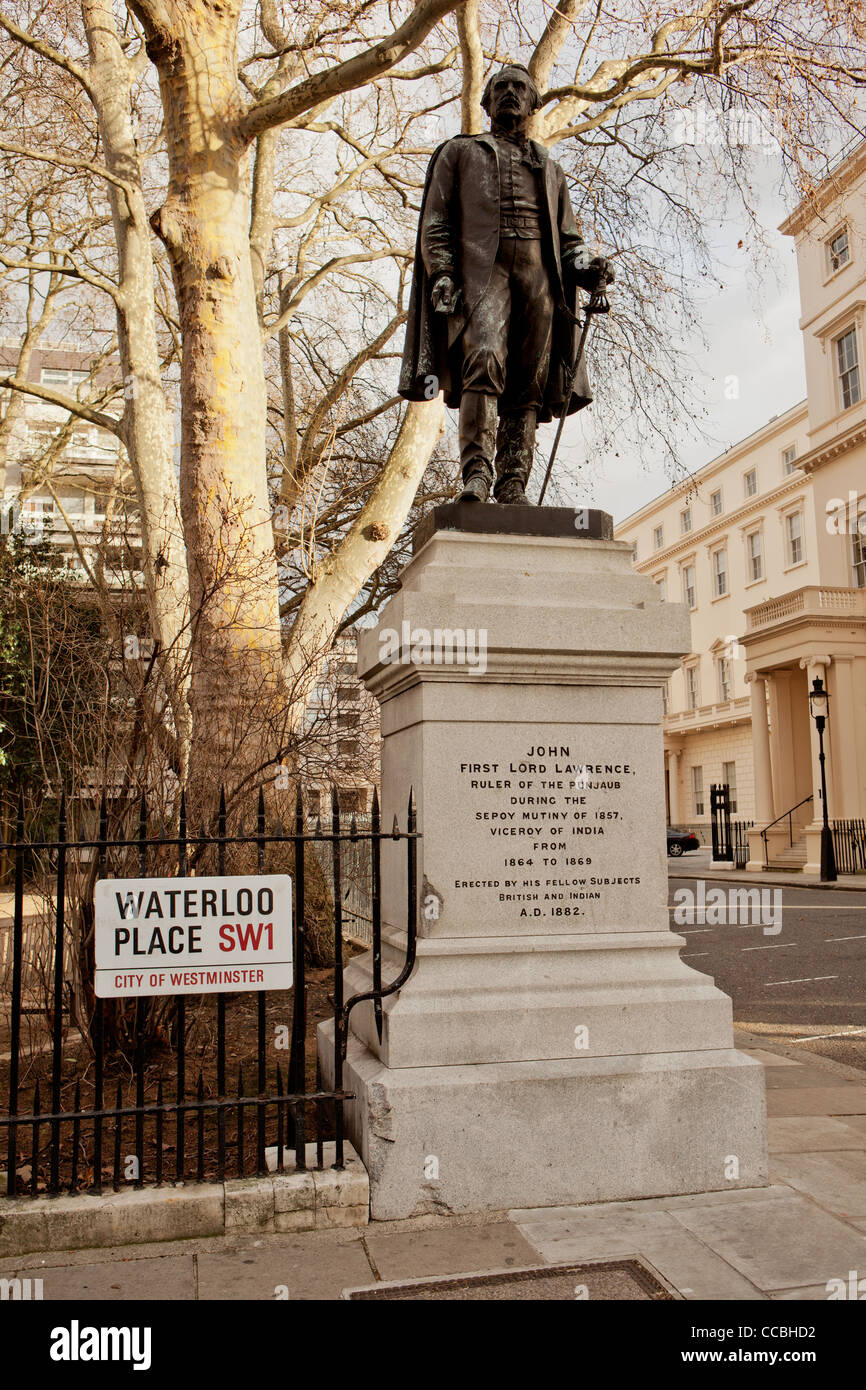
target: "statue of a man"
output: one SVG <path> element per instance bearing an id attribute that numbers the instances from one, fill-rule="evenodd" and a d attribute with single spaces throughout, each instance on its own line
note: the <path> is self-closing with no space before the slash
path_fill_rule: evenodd
<path id="1" fill-rule="evenodd" d="M 590 255 L 576 227 L 564 172 L 542 145 L 527 138 L 529 122 L 541 99 L 527 68 L 509 64 L 489 79 L 481 104 L 491 117 L 491 133 L 453 138 L 436 149 L 429 166 L 420 219 L 413 281 L 399 391 L 408 400 L 432 399 L 441 389 L 450 408 L 459 407 L 459 439 L 463 488 L 459 502 L 484 502 L 492 489 L 497 503 L 524 504 L 532 466 L 537 422 L 581 409 L 593 399 L 582 363 L 569 400 L 564 400 L 574 360 L 576 287 L 591 290 L 614 279 L 608 260 Z"/>

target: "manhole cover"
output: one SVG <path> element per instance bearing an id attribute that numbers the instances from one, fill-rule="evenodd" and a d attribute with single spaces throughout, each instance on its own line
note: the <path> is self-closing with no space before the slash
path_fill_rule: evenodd
<path id="1" fill-rule="evenodd" d="M 631 1257 L 625 1259 L 491 1271 L 386 1283 L 343 1291 L 343 1299 L 430 1300 L 522 1300 L 526 1301 L 587 1299 L 591 1301 L 652 1301 L 676 1299 L 680 1296 L 663 1282 L 658 1275 L 639 1259 Z"/>

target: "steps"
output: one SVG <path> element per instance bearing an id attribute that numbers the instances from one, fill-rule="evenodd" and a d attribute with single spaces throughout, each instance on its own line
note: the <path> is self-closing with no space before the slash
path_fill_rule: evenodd
<path id="1" fill-rule="evenodd" d="M 806 862 L 807 854 L 806 837 L 802 837 L 793 844 L 781 851 L 776 851 L 765 868 L 768 871 L 782 871 L 790 873 L 802 872 Z"/>

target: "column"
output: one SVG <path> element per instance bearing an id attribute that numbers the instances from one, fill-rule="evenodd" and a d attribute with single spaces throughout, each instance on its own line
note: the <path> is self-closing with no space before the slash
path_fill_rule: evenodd
<path id="1" fill-rule="evenodd" d="M 670 749 L 668 754 L 670 815 L 670 824 L 675 826 L 680 824 L 680 809 L 679 786 L 681 749 Z"/>
<path id="2" fill-rule="evenodd" d="M 828 742 L 827 755 L 834 765 L 834 780 L 839 801 L 838 805 L 830 804 L 830 813 L 841 818 L 856 818 L 859 814 L 859 790 L 857 756 L 856 710 L 854 684 L 854 658 L 850 656 L 841 657 L 835 656 L 832 665 L 832 686 L 827 729 L 825 733 L 825 746 Z"/>
<path id="3" fill-rule="evenodd" d="M 752 737 L 755 787 L 755 821 L 764 825 L 773 820 L 775 815 L 773 795 L 769 729 L 768 724 L 765 679 L 761 674 L 751 674 L 746 678 L 750 685 Z"/>
<path id="4" fill-rule="evenodd" d="M 765 846 L 760 831 L 775 818 L 770 747 L 765 679 L 761 674 L 751 673 L 745 677 L 750 689 L 751 706 L 751 729 L 754 771 L 755 827 L 748 831 L 749 851 L 748 872 L 763 872 L 765 858 Z"/>

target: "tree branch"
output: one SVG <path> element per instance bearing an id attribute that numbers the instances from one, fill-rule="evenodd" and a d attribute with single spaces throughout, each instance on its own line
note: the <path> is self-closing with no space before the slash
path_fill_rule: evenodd
<path id="1" fill-rule="evenodd" d="M 60 408 L 68 413 L 107 430 L 125 443 L 125 436 L 121 421 L 94 409 L 81 402 L 33 382 L 22 381 L 14 377 L 2 376 L 0 380 L 0 387 L 28 394 Z"/>
<path id="2" fill-rule="evenodd" d="M 91 89 L 89 76 L 85 68 L 63 54 L 45 41 L 21 28 L 1 10 L 0 12 L 0 26 L 15 40 L 62 69 L 78 81 L 87 93 L 91 96 Z"/>
<path id="3" fill-rule="evenodd" d="M 434 26 L 447 13 L 460 7 L 464 0 L 418 0 L 410 16 L 389 38 L 329 69 L 310 76 L 277 97 L 257 103 L 238 121 L 238 134 L 247 144 L 264 130 L 286 123 L 310 108 L 372 81 L 393 68 L 409 53 L 416 49 Z"/>

